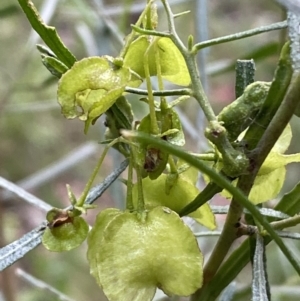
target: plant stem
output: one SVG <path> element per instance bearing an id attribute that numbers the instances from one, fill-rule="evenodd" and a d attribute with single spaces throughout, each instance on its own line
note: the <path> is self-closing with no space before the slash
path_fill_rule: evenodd
<path id="1" fill-rule="evenodd" d="M 207 262 L 204 269 L 204 286 L 211 281 L 215 274 L 219 268 L 231 246 L 234 241 L 238 236 L 238 229 L 236 226 L 243 212 L 243 207 L 241 203 L 234 197 L 231 202 L 225 223 L 223 228 L 222 233 L 215 246 L 212 253 Z M 248 181 L 251 176 L 242 176 L 239 181 L 237 187 L 246 194 L 247 196 L 252 186 L 251 181 Z M 202 289 L 197 292 L 193 296 L 190 300 L 198 300 L 201 294 Z"/>
<path id="2" fill-rule="evenodd" d="M 218 38 L 213 39 L 195 44 L 193 48 L 193 52 L 197 52 L 201 49 L 215 45 L 224 43 L 241 39 L 252 36 L 271 31 L 276 30 L 282 29 L 287 27 L 287 21 L 284 21 L 276 23 L 270 25 L 264 26 L 238 33 L 225 36 Z"/>
<path id="3" fill-rule="evenodd" d="M 300 222 L 300 215 L 296 215 L 296 216 L 279 221 L 275 222 L 272 222 L 271 225 L 273 228 L 274 229 L 284 229 L 289 227 L 293 227 L 299 224 Z"/>
<path id="4" fill-rule="evenodd" d="M 170 166 L 170 172 L 172 173 L 176 173 L 178 172 L 177 169 L 176 165 L 172 156 L 170 155 L 169 154 L 168 162 Z"/>
<path id="5" fill-rule="evenodd" d="M 197 100 L 203 111 L 208 121 L 212 121 L 216 120 L 216 117 L 209 102 L 205 93 L 202 86 L 196 60 L 196 54 L 189 52 L 185 45 L 183 44 L 176 31 L 174 21 L 174 16 L 168 3 L 166 0 L 162 0 L 163 5 L 164 5 L 168 20 L 168 25 L 171 39 L 180 51 L 185 59 L 189 72 L 191 79 L 192 89 L 194 98 Z"/>
<path id="6" fill-rule="evenodd" d="M 134 210 L 132 194 L 133 184 L 133 166 L 134 158 L 133 154 L 132 147 L 130 147 L 130 157 L 128 171 L 127 187 L 126 204 L 126 209 L 130 211 L 130 212 Z"/>
<path id="7" fill-rule="evenodd" d="M 144 68 L 146 80 L 147 87 L 148 93 L 149 108 L 150 114 L 150 124 L 151 134 L 156 135 L 158 135 L 160 133 L 159 128 L 157 122 L 155 108 L 154 97 L 152 91 L 152 85 L 150 77 L 149 64 L 149 55 L 148 55 L 151 45 L 150 45 L 144 55 Z"/>
<path id="8" fill-rule="evenodd" d="M 155 36 L 164 37 L 170 37 L 170 34 L 168 33 L 162 32 L 155 30 L 145 29 L 135 25 L 131 25 L 132 29 L 136 32 L 140 34 Z"/>
<path id="9" fill-rule="evenodd" d="M 181 95 L 185 95 L 189 96 L 192 95 L 192 90 L 188 88 L 183 88 L 183 89 L 165 90 L 161 91 L 153 90 L 152 92 L 154 97 L 155 96 L 172 96 Z M 146 95 L 144 96 L 148 95 L 148 91 L 146 90 L 128 87 L 126 87 L 124 92 L 133 93 L 131 94 Z"/>
<path id="10" fill-rule="evenodd" d="M 244 173 L 248 166 L 248 160 L 244 154 L 234 149 L 230 142 L 225 128 L 219 123 L 203 89 L 197 64 L 196 57 L 197 52 L 189 51 L 180 39 L 176 31 L 174 21 L 174 16 L 168 3 L 166 0 L 162 0 L 167 15 L 170 38 L 180 51 L 184 58 L 191 78 L 191 85 L 193 93 L 193 97 L 197 100 L 205 116 L 209 122 L 209 127 L 205 134 L 207 138 L 215 144 L 222 155 L 224 159 L 225 172 L 230 176 L 234 177 Z"/>
<path id="11" fill-rule="evenodd" d="M 119 57 L 120 57 L 124 58 L 131 44 L 134 39 L 136 34 L 135 31 L 132 31 L 126 38 L 125 44 L 120 53 Z M 145 8 L 141 14 L 135 25 L 137 27 L 139 27 L 142 23 L 143 20 L 151 6 L 151 5 L 153 2 L 153 0 L 149 0 Z"/>
<path id="12" fill-rule="evenodd" d="M 193 153 L 189 153 L 194 156 L 200 160 L 207 161 L 211 161 L 216 162 L 218 160 L 220 162 L 222 162 L 222 158 L 220 157 L 217 158 L 216 154 L 208 153 L 210 154 L 203 154 Z"/>
<path id="13" fill-rule="evenodd" d="M 95 179 L 102 165 L 104 159 L 110 147 L 119 142 L 122 141 L 124 142 L 124 138 L 123 140 L 122 137 L 118 137 L 120 138 L 115 139 L 104 148 L 103 152 L 100 157 L 95 168 L 94 168 L 93 172 L 85 186 L 84 190 L 78 200 L 76 204 L 77 207 L 81 207 L 84 205 L 86 198 Z"/>
<path id="14" fill-rule="evenodd" d="M 142 179 L 140 166 L 138 164 L 134 164 L 137 166 L 135 166 L 137 178 L 137 185 L 138 193 L 137 208 L 137 212 L 142 214 L 145 210 L 144 196 L 143 193 Z"/>

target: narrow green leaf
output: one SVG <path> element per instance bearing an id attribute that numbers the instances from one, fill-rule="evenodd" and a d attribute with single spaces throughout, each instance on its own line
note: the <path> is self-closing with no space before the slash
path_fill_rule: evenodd
<path id="1" fill-rule="evenodd" d="M 256 147 L 257 143 L 261 138 L 272 119 L 277 111 L 283 100 L 290 84 L 293 73 L 290 56 L 290 46 L 287 41 L 282 48 L 279 61 L 267 96 L 260 110 L 251 126 L 247 132 L 244 139 L 248 144 L 248 149 L 250 150 Z"/>
<path id="2" fill-rule="evenodd" d="M 107 119 L 106 120 L 108 123 L 113 122 L 117 131 L 118 131 L 118 136 L 120 136 L 120 132 L 119 134 L 120 129 L 131 129 L 134 118 L 132 108 L 130 104 L 127 99 L 123 96 L 120 96 L 116 101 L 113 106 L 108 110 L 111 115 L 112 120 L 111 121 Z M 107 118 L 109 117 L 107 111 Z"/>
<path id="3" fill-rule="evenodd" d="M 32 1 L 28 0 L 18 0 L 19 3 L 27 17 L 27 18 L 30 23 L 32 27 L 39 35 L 48 47 L 52 50 L 59 60 L 65 64 L 69 68 L 73 66 L 76 61 L 75 57 L 64 44 L 61 40 L 56 31 L 54 27 L 49 26 L 44 23 L 39 14 Z"/>
<path id="4" fill-rule="evenodd" d="M 50 73 L 58 78 L 60 78 L 67 70 L 68 72 L 68 67 L 57 59 L 57 58 L 49 56 L 43 55 L 42 53 L 41 58 L 42 56 L 42 62 L 46 68 L 50 71 Z"/>
<path id="5" fill-rule="evenodd" d="M 214 195 L 222 191 L 222 187 L 213 182 L 210 182 L 195 198 L 195 199 L 179 211 L 180 216 L 184 216 L 187 215 L 196 210 L 211 199 Z"/>
<path id="6" fill-rule="evenodd" d="M 284 195 L 276 207 L 276 210 L 281 211 L 291 216 L 299 212 L 300 212 L 300 181 L 292 190 Z"/>

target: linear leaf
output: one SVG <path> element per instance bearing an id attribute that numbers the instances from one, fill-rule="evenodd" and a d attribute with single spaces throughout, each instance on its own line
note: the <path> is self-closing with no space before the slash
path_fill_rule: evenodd
<path id="1" fill-rule="evenodd" d="M 287 214 L 291 216 L 295 214 L 300 211 L 300 181 L 292 190 L 284 195 L 276 207 L 276 210 L 279 211 L 285 212 Z"/>
<path id="2" fill-rule="evenodd" d="M 26 234 L 18 240 L 0 249 L 0 271 L 4 270 L 6 268 L 11 265 L 15 262 L 20 259 L 30 251 L 40 244 L 41 240 L 41 237 L 44 231 L 45 227 L 45 224 L 44 226 L 40 226 L 34 229 Z"/>
<path id="3" fill-rule="evenodd" d="M 64 44 L 61 40 L 57 33 L 55 28 L 47 25 L 44 23 L 39 14 L 32 1 L 28 0 L 18 0 L 19 3 L 27 17 L 28 20 L 33 28 L 39 35 L 48 47 L 53 51 L 60 61 L 70 68 L 76 61 L 75 57 Z"/>
<path id="4" fill-rule="evenodd" d="M 253 268 L 252 291 L 252 301 L 269 301 L 267 290 L 268 290 L 268 284 L 266 268 L 265 261 L 264 263 L 265 258 L 264 253 L 265 253 L 265 249 L 264 240 L 262 236 L 258 234 L 256 238 L 256 246 L 253 261 Z"/>
<path id="5" fill-rule="evenodd" d="M 270 217 L 274 217 L 279 219 L 283 219 L 290 218 L 291 216 L 278 210 L 276 210 L 269 208 L 258 208 L 258 209 L 262 215 Z M 217 206 L 214 205 L 210 206 L 214 214 L 227 214 L 229 209 L 229 205 L 221 206 Z M 244 209 L 244 213 L 249 214 L 250 212 L 246 209 Z"/>
<path id="6" fill-rule="evenodd" d="M 285 213 L 284 213 L 279 210 L 275 210 L 270 208 L 258 208 L 258 209 L 262 215 L 272 217 L 274 217 L 279 219 L 283 219 L 290 218 L 291 216 Z M 244 211 L 247 213 L 249 213 L 249 211 L 247 210 Z"/>
<path id="7" fill-rule="evenodd" d="M 9 192 L 10 192 L 29 203 L 30 204 L 44 211 L 49 211 L 52 207 L 47 203 L 33 195 L 29 193 L 25 190 L 19 186 L 1 177 L 0 178 L 0 188 L 4 188 L 5 193 L 3 193 L 4 199 L 10 198 L 9 197 Z"/>
<path id="8" fill-rule="evenodd" d="M 299 72 L 300 70 L 300 63 L 299 44 L 300 40 L 299 33 L 299 25 L 300 17 L 299 10 L 296 14 L 294 10 L 289 10 L 287 14 L 288 25 L 289 31 L 289 35 L 291 46 L 291 59 L 293 63 L 293 70 Z"/>
<path id="9" fill-rule="evenodd" d="M 41 243 L 41 238 L 46 228 L 46 220 L 40 226 L 36 228 L 29 232 L 19 239 L 8 245 L 0 249 L 0 271 L 5 269 L 20 259 L 30 251 Z M 103 182 L 96 186 L 91 189 L 89 193 L 85 202 L 91 204 L 104 193 L 104 192 L 118 177 L 126 168 L 128 165 L 128 160 L 124 160 L 112 173 L 107 176 Z"/>
<path id="10" fill-rule="evenodd" d="M 284 238 L 295 239 L 300 240 L 300 233 L 293 232 L 287 231 L 277 231 L 277 233 L 280 237 Z"/>

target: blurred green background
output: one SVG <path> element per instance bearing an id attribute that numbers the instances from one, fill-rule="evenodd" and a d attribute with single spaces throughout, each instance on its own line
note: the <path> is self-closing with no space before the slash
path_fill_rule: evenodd
<path id="1" fill-rule="evenodd" d="M 60 108 L 56 101 L 57 80 L 44 68 L 35 45 L 42 42 L 32 30 L 16 0 L 1 0 L 0 5 L 0 176 L 14 182 L 54 206 L 65 207 L 68 203 L 65 183 L 70 184 L 76 194 L 80 194 L 103 148 L 98 142 L 102 139 L 105 128 L 101 117 L 86 136 L 83 132 L 83 123 L 78 120 L 66 120 L 60 113 Z M 130 25 L 136 21 L 146 1 L 56 0 L 35 0 L 34 2 L 47 24 L 55 26 L 62 39 L 78 59 L 96 55 L 118 55 L 124 36 L 130 32 Z M 39 246 L 16 264 L 0 274 L 0 301 L 57 300 L 53 295 L 30 285 L 15 274 L 16 268 L 20 268 L 60 290 L 74 300 L 106 300 L 89 272 L 86 256 L 86 244 L 67 253 L 52 253 Z M 268 81 L 272 79 L 280 49 L 286 38 L 286 31 L 274 31 L 257 36 L 208 48 L 199 55 L 200 70 L 207 94 L 217 113 L 234 98 L 234 66 L 236 59 L 254 58 L 256 63 L 256 80 Z M 169 0 L 175 13 L 191 9 L 191 14 L 180 17 L 176 22 L 179 34 L 185 43 L 189 34 L 193 34 L 196 41 L 207 38 L 213 38 L 270 24 L 285 19 L 285 13 L 271 0 L 232 1 L 202 0 Z M 0 198 L 0 247 L 17 239 L 44 220 L 45 213 L 10 195 Z M 270 278 L 273 288 L 274 300 L 299 300 L 299 280 L 276 247 L 272 246 L 268 249 Z M 203 118 L 195 100 L 189 100 L 179 107 L 187 139 L 186 149 L 197 151 L 205 150 L 206 144 L 201 133 L 204 125 Z M 93 213 L 89 213 L 87 219 L 92 224 L 96 212 L 110 206 L 124 207 L 124 193 L 122 185 L 117 181 L 97 203 L 98 207 Z M 242 289 L 249 287 L 251 273 L 248 267 L 237 279 L 238 294 L 234 300 L 247 300 L 249 291 Z M 96 182 L 100 182 L 123 158 L 112 149 L 107 157 Z M 282 193 L 290 190 L 299 179 L 299 168 L 292 164 L 288 169 L 288 176 Z M 299 120 L 294 117 L 292 121 L 294 138 L 289 152 L 299 152 L 299 145 L 295 137 L 299 137 L 300 127 Z M 138 101 L 138 97 L 129 97 L 138 120 L 146 111 L 146 107 Z M 200 239 L 200 245 L 205 253 L 209 254 L 215 238 Z M 167 30 L 166 19 L 163 10 L 159 8 L 159 29 Z M 291 248 L 299 254 L 296 243 L 288 242 Z M 63 163 L 71 158 L 71 162 L 65 167 Z M 219 224 L 222 225 L 223 219 L 219 217 Z"/>

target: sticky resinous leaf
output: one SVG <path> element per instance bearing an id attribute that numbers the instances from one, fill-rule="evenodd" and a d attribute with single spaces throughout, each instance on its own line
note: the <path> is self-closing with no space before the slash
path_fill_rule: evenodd
<path id="1" fill-rule="evenodd" d="M 106 116 L 105 121 L 106 130 L 105 133 L 105 137 L 106 141 L 110 141 L 119 137 L 120 137 L 120 130 L 125 129 L 131 130 L 134 118 L 132 109 L 130 104 L 123 95 L 118 98 L 115 102 L 105 113 Z M 127 144 L 121 143 L 117 143 L 112 146 L 116 149 L 126 157 L 129 155 L 129 149 Z"/>
<path id="2" fill-rule="evenodd" d="M 281 190 L 285 180 L 286 174 L 286 165 L 290 163 L 296 162 L 300 162 L 300 153 L 287 155 L 283 153 L 288 149 L 292 138 L 292 132 L 289 124 L 285 129 L 262 165 L 254 182 L 254 184 L 249 195 L 249 199 L 255 204 L 265 202 L 274 198 L 278 195 Z M 227 197 L 231 196 L 226 192 L 221 193 Z"/>
<path id="3" fill-rule="evenodd" d="M 165 187 L 167 179 L 167 175 L 163 173 L 160 177 L 155 180 L 152 180 L 148 178 L 143 179 L 143 190 L 145 203 L 147 208 L 153 208 L 159 206 L 165 206 L 171 209 L 176 212 L 179 212 L 195 198 L 199 193 L 198 188 L 192 183 L 184 179 L 180 173 L 177 179 L 175 184 L 167 194 Z M 205 204 L 199 208 L 195 211 L 188 215 L 199 223 L 212 230 L 216 228 L 215 218 L 208 204 Z M 133 188 L 133 199 L 136 200 L 137 198 L 137 183 Z"/>
<path id="4" fill-rule="evenodd" d="M 97 217 L 96 222 L 88 237 L 88 251 L 87 256 L 89 261 L 91 274 L 95 277 L 97 282 L 102 288 L 109 301 L 149 301 L 153 299 L 157 287 L 163 290 L 166 294 L 188 296 L 195 292 L 202 284 L 202 272 L 203 258 L 195 238 L 190 230 L 182 221 L 176 213 L 165 207 L 157 207 L 147 213 L 145 219 L 138 218 L 137 214 L 110 209 L 102 211 Z"/>
<path id="5" fill-rule="evenodd" d="M 149 72 L 152 77 L 157 75 L 155 60 L 155 51 L 159 51 L 159 63 L 161 67 L 161 77 L 175 84 L 183 86 L 189 85 L 191 80 L 185 61 L 182 55 L 171 39 L 163 37 L 144 36 L 140 36 L 131 44 L 124 58 L 124 66 L 125 66 L 133 70 L 143 78 L 145 78 L 144 63 L 144 55 L 148 49 Z"/>
<path id="6" fill-rule="evenodd" d="M 62 114 L 67 118 L 71 119 L 77 117 L 86 122 L 87 127 L 112 106 L 118 97 L 120 97 L 124 91 L 125 87 L 130 81 L 132 77 L 128 68 L 115 66 L 108 57 L 90 57 L 77 62 L 73 66 L 73 67 L 62 76 L 59 82 L 58 89 L 58 101 L 62 108 Z"/>
<path id="7" fill-rule="evenodd" d="M 86 239 L 89 229 L 88 225 L 82 217 L 76 216 L 72 216 L 72 212 L 58 209 L 54 208 L 48 212 L 47 217 L 48 222 L 48 226 L 44 233 L 42 238 L 42 242 L 46 249 L 50 251 L 57 252 L 68 251 L 73 249 L 79 246 Z"/>

